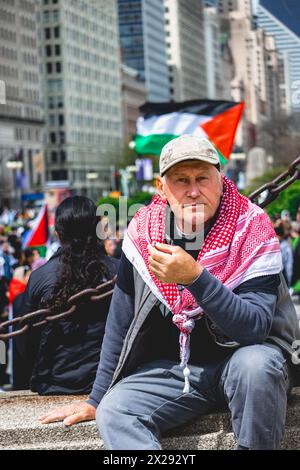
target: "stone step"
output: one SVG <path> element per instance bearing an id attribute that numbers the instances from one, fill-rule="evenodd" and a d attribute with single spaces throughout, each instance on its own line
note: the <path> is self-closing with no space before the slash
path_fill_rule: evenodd
<path id="1" fill-rule="evenodd" d="M 0 449 L 30 449 L 42 450 L 51 449 L 55 450 L 64 449 L 100 450 L 104 448 L 94 421 L 82 423 L 66 428 L 61 422 L 48 425 L 41 425 L 37 417 L 52 409 L 64 404 L 85 399 L 87 397 L 53 396 L 42 397 L 28 392 L 9 392 L 0 395 Z M 218 412 L 202 416 L 190 424 L 173 430 L 161 440 L 163 449 L 178 450 L 201 450 L 234 449 L 235 443 L 230 421 L 230 416 L 228 412 Z M 293 393 L 289 401 L 286 424 L 286 434 L 281 447 L 283 449 L 295 449 L 300 450 L 300 388 L 293 389 Z"/>
<path id="2" fill-rule="evenodd" d="M 68 441 L 54 442 L 48 442 L 42 443 L 42 442 L 34 444 L 24 444 L 21 446 L 17 445 L 2 447 L 0 445 L 0 450 L 99 450 L 104 450 L 102 442 L 99 438 L 96 440 L 91 439 L 89 440 L 74 441 L 72 442 Z"/>
<path id="3" fill-rule="evenodd" d="M 166 450 L 232 450 L 236 447 L 233 433 L 224 433 L 222 431 L 203 435 L 195 435 L 164 438 L 162 441 L 162 448 Z M 100 438 L 95 439 L 77 440 L 72 441 L 42 442 L 37 443 L 8 445 L 4 447 L 0 446 L 0 450 L 75 450 L 104 450 L 104 445 Z M 281 445 L 281 450 L 300 450 L 300 432 L 299 427 L 287 428 L 286 434 Z"/>
<path id="4" fill-rule="evenodd" d="M 162 441 L 162 445 L 163 449 L 174 450 L 234 450 L 236 445 L 234 434 L 231 432 L 226 432 L 221 431 L 217 432 L 205 434 L 199 434 L 187 436 L 182 434 L 181 436 L 165 438 Z M 296 427 L 290 427 L 286 428 L 285 435 L 280 447 L 283 450 L 300 450 L 300 425 Z"/>

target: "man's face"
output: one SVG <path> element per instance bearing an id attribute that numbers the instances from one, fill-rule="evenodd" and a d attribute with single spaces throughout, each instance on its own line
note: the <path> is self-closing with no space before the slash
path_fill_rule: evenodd
<path id="1" fill-rule="evenodd" d="M 222 178 L 220 172 L 212 165 L 208 163 L 190 160 L 175 165 L 168 170 L 164 178 L 159 178 L 158 185 L 159 192 L 162 198 L 168 201 L 171 208 L 175 215 L 178 226 L 185 233 L 199 232 L 203 228 L 203 224 L 209 221 L 214 215 L 218 207 L 222 193 Z"/>

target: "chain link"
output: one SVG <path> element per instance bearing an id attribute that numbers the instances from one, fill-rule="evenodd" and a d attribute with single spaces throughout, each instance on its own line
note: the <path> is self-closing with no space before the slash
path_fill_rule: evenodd
<path id="1" fill-rule="evenodd" d="M 94 288 L 86 289 L 70 297 L 67 302 L 66 306 L 67 310 L 58 314 L 54 314 L 49 308 L 37 310 L 38 311 L 31 312 L 21 317 L 1 323 L 0 324 L 0 340 L 6 341 L 7 340 L 18 336 L 26 332 L 30 328 L 35 328 L 63 319 L 67 318 L 75 313 L 78 307 L 84 302 L 97 302 L 109 297 L 112 295 L 116 277 L 116 276 L 111 280 L 106 282 Z M 8 331 L 12 327 L 18 327 L 18 331 Z"/>
<path id="2" fill-rule="evenodd" d="M 75 313 L 78 306 L 84 300 L 94 302 L 99 301 L 112 295 L 116 277 L 116 275 L 113 279 L 100 285 L 95 288 L 86 289 L 70 297 L 66 305 L 67 311 L 54 315 L 50 309 L 41 309 L 37 311 L 28 313 L 22 317 L 13 319 L 0 324 L 0 340 L 7 340 L 25 333 L 29 328 L 33 328 L 45 325 L 52 322 L 67 318 Z M 280 193 L 294 182 L 300 178 L 300 156 L 288 166 L 290 167 L 286 171 L 248 196 L 251 201 L 263 208 L 275 200 Z M 9 327 L 16 327 L 17 325 L 20 328 L 16 331 L 2 333 L 4 330 L 9 331 Z M 264 198 L 261 200 L 261 195 Z M 106 289 L 110 290 L 103 292 Z"/>
<path id="3" fill-rule="evenodd" d="M 299 157 L 291 163 L 288 169 L 283 173 L 278 176 L 273 180 L 271 182 L 267 183 L 254 192 L 247 197 L 253 202 L 258 204 L 261 208 L 265 207 L 275 200 L 280 193 L 294 182 L 300 178 L 300 157 Z M 261 201 L 260 196 L 264 197 Z M 265 196 L 262 194 L 266 192 Z"/>

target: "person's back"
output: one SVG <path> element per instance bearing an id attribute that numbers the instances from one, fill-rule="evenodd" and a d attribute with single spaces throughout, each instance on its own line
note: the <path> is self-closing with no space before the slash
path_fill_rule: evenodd
<path id="1" fill-rule="evenodd" d="M 80 394 L 89 392 L 95 377 L 110 300 L 108 296 L 99 302 L 85 301 L 79 304 L 75 312 L 67 319 L 51 322 L 39 330 L 33 329 L 27 334 L 21 336 L 16 340 L 15 355 L 17 359 L 15 381 L 16 388 L 24 388 L 30 377 L 30 388 L 40 394 Z M 43 308 L 50 308 L 54 315 L 68 310 L 67 300 L 73 295 L 87 288 L 95 287 L 104 282 L 113 278 L 117 270 L 117 261 L 106 257 L 96 236 L 96 208 L 92 201 L 82 197 L 75 197 L 64 200 L 56 212 L 56 227 L 62 246 L 47 263 L 33 272 L 22 300 L 15 305 L 15 315 L 22 315 Z M 26 372 L 22 373 L 20 362 L 26 362 Z"/>
<path id="2" fill-rule="evenodd" d="M 283 224 L 282 223 L 275 228 L 275 232 L 280 242 L 280 248 L 282 257 L 283 269 L 284 276 L 286 280 L 288 287 L 290 287 L 292 282 L 293 268 L 293 254 L 291 245 L 285 231 Z"/>

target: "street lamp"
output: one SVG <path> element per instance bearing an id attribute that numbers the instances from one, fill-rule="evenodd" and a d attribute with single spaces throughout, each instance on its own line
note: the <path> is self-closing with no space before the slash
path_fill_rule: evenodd
<path id="1" fill-rule="evenodd" d="M 15 170 L 19 170 L 23 168 L 23 162 L 21 161 L 8 161 L 6 162 L 6 166 L 8 169 Z"/>
<path id="2" fill-rule="evenodd" d="M 16 173 L 17 171 L 22 169 L 24 165 L 23 166 L 23 161 L 17 160 L 8 160 L 6 163 L 6 167 L 11 170 L 13 171 L 13 177 L 14 191 L 16 204 L 18 205 L 18 195 L 17 188 Z"/>
<path id="3" fill-rule="evenodd" d="M 89 184 L 88 183 L 89 197 L 91 197 L 93 199 L 95 196 L 95 185 L 91 184 L 94 182 L 98 179 L 98 173 L 94 171 L 90 171 L 86 173 L 86 179 L 88 180 Z"/>
<path id="4" fill-rule="evenodd" d="M 98 177 L 98 173 L 94 172 L 89 172 L 86 174 L 86 178 L 89 180 L 96 180 Z"/>
<path id="5" fill-rule="evenodd" d="M 132 150 L 134 150 L 136 146 L 136 144 L 134 140 L 133 140 L 128 143 L 128 147 Z"/>

